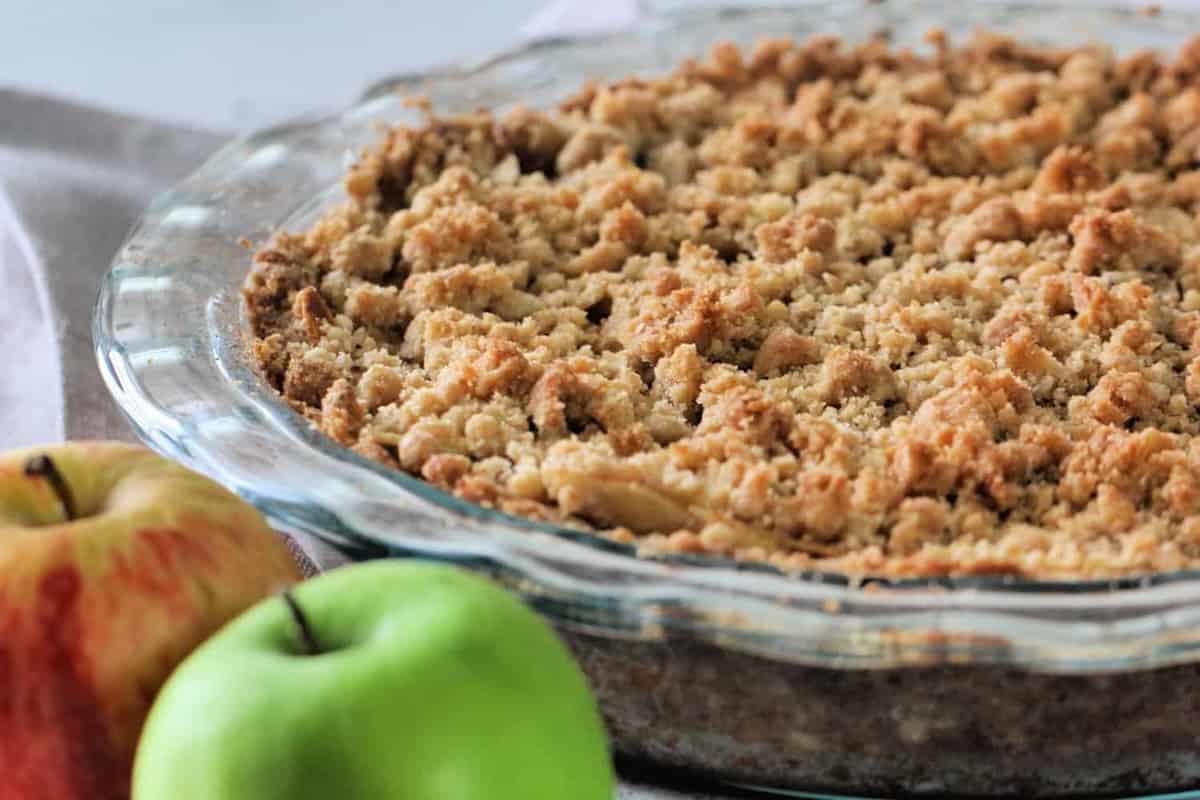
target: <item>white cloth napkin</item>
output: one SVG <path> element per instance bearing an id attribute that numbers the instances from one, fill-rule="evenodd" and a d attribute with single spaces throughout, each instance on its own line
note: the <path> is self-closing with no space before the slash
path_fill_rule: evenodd
<path id="1" fill-rule="evenodd" d="M 0 450 L 62 439 L 64 435 L 61 365 L 48 292 L 41 271 L 33 268 L 35 256 L 32 243 L 19 227 L 10 201 L 0 188 L 0 342 L 0 412 Z"/>

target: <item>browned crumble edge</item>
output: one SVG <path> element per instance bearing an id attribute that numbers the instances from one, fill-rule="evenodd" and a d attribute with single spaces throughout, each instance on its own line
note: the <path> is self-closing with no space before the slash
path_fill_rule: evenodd
<path id="1" fill-rule="evenodd" d="M 728 42 L 663 78 L 588 85 L 552 113 L 520 108 L 499 119 L 485 112 L 392 129 L 346 175 L 349 200 L 302 234 L 281 233 L 256 253 L 246 291 L 261 373 L 295 409 L 336 442 L 487 507 L 600 532 L 652 552 L 709 553 L 803 569 L 896 576 L 993 573 L 1072 579 L 1162 572 L 1200 564 L 1200 38 L 1167 59 L 1146 52 L 1119 59 L 1103 46 L 1048 50 L 987 33 L 955 47 L 934 30 L 931 56 L 892 48 L 880 39 L 852 47 L 833 37 L 762 41 L 747 55 Z"/>

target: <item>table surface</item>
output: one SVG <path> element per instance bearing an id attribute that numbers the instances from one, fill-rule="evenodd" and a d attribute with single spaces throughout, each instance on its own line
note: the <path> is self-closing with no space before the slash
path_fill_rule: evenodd
<path id="1" fill-rule="evenodd" d="M 407 72 L 492 53 L 518 41 L 520 26 L 546 4 L 547 0 L 391 0 L 387 3 L 369 0 L 203 0 L 115 0 L 103 4 L 87 0 L 4 0 L 0 5 L 0 85 L 43 92 L 175 123 L 232 131 L 258 127 L 314 110 L 343 107 L 370 83 L 384 75 Z"/>

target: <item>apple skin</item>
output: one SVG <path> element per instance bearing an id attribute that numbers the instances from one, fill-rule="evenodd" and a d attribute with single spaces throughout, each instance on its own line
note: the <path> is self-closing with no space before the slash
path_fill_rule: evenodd
<path id="1" fill-rule="evenodd" d="M 132 761 L 142 724 L 158 690 L 174 667 L 202 641 L 247 607 L 300 579 L 288 547 L 253 507 L 209 479 L 140 447 L 117 442 L 67 443 L 0 454 L 0 796 L 6 800 L 112 800 L 129 797 Z M 78 517 L 68 521 L 66 505 L 47 478 L 25 474 L 25 466 L 34 455 L 47 454 L 71 492 Z"/>
<path id="2" fill-rule="evenodd" d="M 453 800 L 613 800 L 615 784 L 602 721 L 584 677 L 552 630 L 518 599 L 483 578 L 444 565 L 386 560 L 344 567 L 301 584 L 291 593 L 304 615 L 321 654 L 306 653 L 298 626 L 283 597 L 263 601 L 197 650 L 168 681 L 151 712 L 135 762 L 133 800 Z"/>

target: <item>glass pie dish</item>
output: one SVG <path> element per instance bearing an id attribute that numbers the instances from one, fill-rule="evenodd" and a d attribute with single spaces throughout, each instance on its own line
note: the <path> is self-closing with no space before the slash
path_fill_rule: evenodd
<path id="1" fill-rule="evenodd" d="M 218 479 L 258 505 L 281 528 L 313 533 L 362 558 L 390 554 L 445 560 L 487 573 L 522 594 L 558 627 L 597 689 L 616 748 L 623 756 L 767 789 L 894 796 L 1118 796 L 1200 786 L 1200 744 L 1193 730 L 1200 699 L 1200 574 L 1184 573 L 1102 582 L 1038 582 L 999 577 L 851 581 L 823 574 L 784 575 L 769 568 L 704 557 L 638 558 L 629 546 L 479 508 L 338 446 L 289 409 L 257 374 L 247 345 L 248 325 L 240 291 L 251 263 L 247 248 L 279 229 L 300 230 L 340 199 L 342 170 L 378 135 L 379 124 L 418 123 L 420 114 L 400 94 L 423 94 L 440 113 L 551 104 L 589 79 L 658 73 L 724 39 L 746 45 L 763 36 L 835 33 L 854 42 L 885 30 L 896 44 L 919 47 L 924 31 L 936 25 L 958 40 L 978 26 L 1050 45 L 1103 40 L 1119 51 L 1179 48 L 1200 17 L 1055 5 L 988 4 L 951 9 L 933 2 L 867 4 L 848 0 L 769 8 L 651 8 L 628 34 L 537 42 L 477 65 L 382 81 L 357 105 L 336 116 L 280 126 L 230 143 L 192 176 L 153 203 L 118 254 L 101 290 L 93 329 L 101 373 L 138 433 L 151 446 Z"/>

